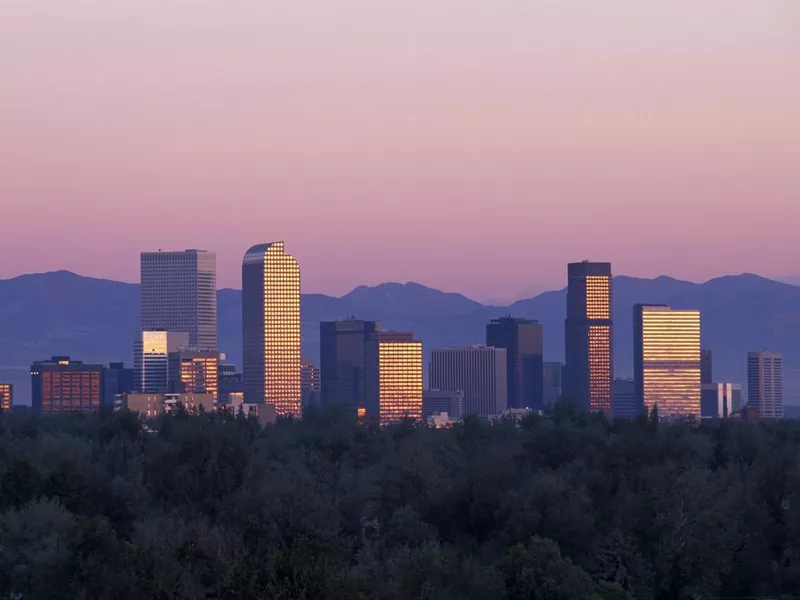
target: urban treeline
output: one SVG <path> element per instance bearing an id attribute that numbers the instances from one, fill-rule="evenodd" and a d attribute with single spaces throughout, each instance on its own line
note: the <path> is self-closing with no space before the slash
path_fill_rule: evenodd
<path id="1" fill-rule="evenodd" d="M 597 600 L 750 597 L 796 593 L 800 586 L 800 423 L 719 420 L 707 423 L 660 422 L 656 415 L 612 422 L 563 400 L 539 415 L 493 423 L 473 417 L 444 430 L 408 421 L 386 427 L 360 423 L 348 411 L 309 410 L 301 417 L 262 427 L 255 419 L 215 412 L 193 415 L 180 411 L 147 421 L 127 411 L 40 417 L 26 413 L 0 415 L 0 596 L 23 598 L 201 598 L 496 599 Z"/>

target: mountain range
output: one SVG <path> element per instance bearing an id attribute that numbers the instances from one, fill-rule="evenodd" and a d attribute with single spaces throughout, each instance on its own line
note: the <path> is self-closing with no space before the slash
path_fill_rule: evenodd
<path id="1" fill-rule="evenodd" d="M 620 276 L 613 278 L 615 375 L 629 377 L 632 372 L 632 308 L 635 303 L 664 303 L 676 308 L 701 309 L 703 344 L 714 352 L 714 379 L 745 383 L 747 351 L 762 349 L 784 353 L 786 403 L 800 403 L 800 287 L 748 274 L 722 277 L 698 284 L 663 276 L 652 280 Z M 133 336 L 138 326 L 139 285 L 85 277 L 64 270 L 0 280 L 0 380 L 15 383 L 16 403 L 29 403 L 29 367 L 32 361 L 63 353 L 86 362 L 132 361 Z M 317 360 L 319 344 L 319 321 L 350 317 L 381 321 L 385 329 L 410 330 L 423 341 L 427 356 L 433 347 L 482 343 L 486 324 L 492 318 L 507 315 L 537 319 L 544 325 L 545 360 L 563 360 L 565 304 L 565 290 L 547 292 L 506 306 L 487 306 L 456 293 L 447 293 L 415 283 L 387 283 L 372 287 L 362 286 L 339 298 L 320 294 L 305 294 L 301 298 L 303 346 L 311 360 Z M 218 291 L 219 346 L 229 361 L 241 365 L 241 291 L 225 289 Z"/>

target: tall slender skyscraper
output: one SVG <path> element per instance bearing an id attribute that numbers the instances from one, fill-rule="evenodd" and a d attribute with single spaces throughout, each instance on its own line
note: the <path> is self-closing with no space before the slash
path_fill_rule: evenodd
<path id="1" fill-rule="evenodd" d="M 638 404 L 649 411 L 657 406 L 659 415 L 666 417 L 693 417 L 699 420 L 701 416 L 701 339 L 700 312 L 696 310 L 675 310 L 663 305 L 647 305 L 637 304 L 634 308 L 634 369 Z"/>
<path id="2" fill-rule="evenodd" d="M 367 405 L 367 363 L 368 341 L 373 334 L 381 329 L 380 323 L 353 319 L 320 323 L 320 370 L 322 403 L 327 406 L 336 404 L 350 407 L 356 412 L 360 410 L 366 413 Z"/>
<path id="3" fill-rule="evenodd" d="M 247 251 L 243 259 L 242 276 L 243 339 L 243 382 L 246 403 L 266 403 L 274 406 L 278 416 L 287 415 L 300 416 L 302 411 L 301 374 L 300 269 L 297 260 L 285 252 L 283 241 L 254 246 Z"/>
<path id="4" fill-rule="evenodd" d="M 217 351 L 217 343 L 216 254 L 201 250 L 188 250 L 172 252 L 145 252 L 141 254 L 141 330 L 164 330 L 174 332 L 185 332 L 189 334 L 189 344 L 193 349 Z"/>
<path id="5" fill-rule="evenodd" d="M 769 419 L 783 419 L 783 383 L 782 379 L 783 365 L 782 355 L 774 352 L 749 352 L 748 357 L 748 404 L 755 409 L 758 418 Z"/>
<path id="6" fill-rule="evenodd" d="M 485 417 L 501 413 L 507 409 L 507 352 L 505 348 L 475 346 L 434 349 L 431 354 L 430 371 L 430 385 L 431 389 L 452 390 L 461 390 L 464 394 L 464 414 Z"/>
<path id="7" fill-rule="evenodd" d="M 531 408 L 539 411 L 544 406 L 543 363 L 543 339 L 542 326 L 537 321 L 508 317 L 491 320 L 486 329 L 486 345 L 490 347 L 503 348 L 507 350 L 507 384 L 509 408 Z"/>
<path id="8" fill-rule="evenodd" d="M 610 415 L 612 402 L 611 385 L 613 374 L 612 345 L 613 335 L 612 306 L 612 276 L 610 263 L 585 262 L 568 264 L 567 315 L 565 326 L 565 345 L 564 394 L 593 412 L 604 412 Z"/>

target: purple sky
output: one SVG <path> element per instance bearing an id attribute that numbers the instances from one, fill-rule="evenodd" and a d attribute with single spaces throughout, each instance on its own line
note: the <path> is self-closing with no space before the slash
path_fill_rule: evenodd
<path id="1" fill-rule="evenodd" d="M 136 281 L 140 250 L 202 247 L 218 252 L 220 286 L 239 286 L 241 256 L 251 244 L 282 239 L 301 262 L 304 291 L 340 294 L 358 284 L 413 280 L 483 299 L 506 299 L 564 284 L 567 260 L 613 260 L 615 272 L 643 276 L 665 274 L 698 280 L 736 271 L 780 275 L 800 272 L 800 2 L 794 0 L 321 0 L 1 0 L 0 13 L 0 277 L 63 268 L 90 275 Z"/>

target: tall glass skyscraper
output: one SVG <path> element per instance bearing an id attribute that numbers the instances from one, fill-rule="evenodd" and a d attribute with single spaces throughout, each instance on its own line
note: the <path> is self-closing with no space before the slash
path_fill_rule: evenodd
<path id="1" fill-rule="evenodd" d="M 783 365 L 782 355 L 774 352 L 749 352 L 748 357 L 748 404 L 754 408 L 758 418 L 771 419 L 783 419 L 783 383 L 782 379 Z"/>
<path id="2" fill-rule="evenodd" d="M 294 415 L 299 417 L 302 411 L 301 374 L 300 268 L 297 260 L 285 252 L 283 241 L 252 246 L 244 255 L 242 271 L 243 345 L 243 383 L 246 403 L 266 403 L 274 406 L 278 416 Z"/>
<path id="3" fill-rule="evenodd" d="M 637 399 L 643 408 L 649 411 L 657 406 L 659 415 L 666 417 L 690 417 L 701 418 L 701 341 L 700 312 L 696 310 L 675 310 L 663 305 L 645 305 L 639 304 L 634 307 L 634 365 Z"/>
<path id="4" fill-rule="evenodd" d="M 188 250 L 173 252 L 145 252 L 141 254 L 141 330 L 164 330 L 172 332 L 186 332 L 189 336 L 189 344 L 193 349 L 217 351 L 217 341 L 216 254 L 201 250 Z"/>
<path id="5" fill-rule="evenodd" d="M 565 344 L 564 393 L 592 412 L 611 413 L 612 399 L 611 385 L 613 374 L 612 343 L 613 335 L 612 306 L 612 276 L 610 263 L 585 262 L 568 264 L 567 315 L 565 326 Z"/>
<path id="6" fill-rule="evenodd" d="M 544 407 L 543 358 L 543 338 L 542 325 L 536 321 L 509 317 L 493 319 L 486 327 L 486 345 L 490 347 L 503 348 L 507 350 L 507 386 L 508 408 L 528 408 L 540 410 Z"/>
<path id="7" fill-rule="evenodd" d="M 327 406 L 336 404 L 352 408 L 354 412 L 362 411 L 365 415 L 368 403 L 367 377 L 368 353 L 368 343 L 373 334 L 381 330 L 381 323 L 354 319 L 320 322 L 320 359 L 321 399 L 323 404 Z"/>

